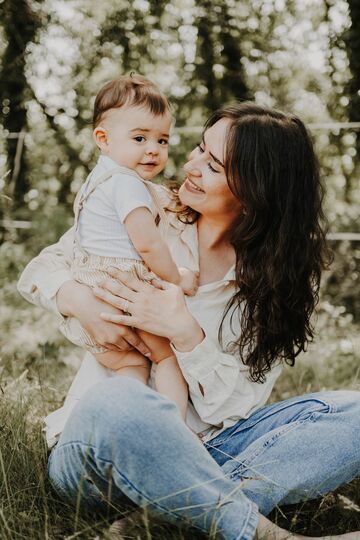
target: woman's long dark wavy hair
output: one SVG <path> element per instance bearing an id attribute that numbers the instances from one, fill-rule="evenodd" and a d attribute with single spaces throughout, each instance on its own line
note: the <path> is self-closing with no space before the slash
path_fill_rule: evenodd
<path id="1" fill-rule="evenodd" d="M 314 337 L 314 330 L 310 319 L 318 300 L 321 272 L 332 256 L 326 246 L 324 227 L 325 222 L 322 206 L 324 192 L 320 180 L 318 163 L 310 136 L 301 120 L 294 115 L 263 107 L 250 102 L 245 102 L 222 108 L 214 113 L 205 124 L 204 132 L 222 118 L 230 119 L 225 150 L 225 171 L 230 189 L 242 204 L 243 211 L 231 226 L 229 237 L 236 253 L 236 276 L 237 290 L 226 307 L 219 331 L 219 338 L 222 342 L 222 326 L 225 316 L 230 313 L 232 318 L 237 314 L 240 320 L 241 334 L 232 344 L 244 364 L 248 365 L 251 379 L 256 382 L 263 382 L 266 374 L 276 362 L 282 360 L 293 366 L 296 357 Z M 195 221 L 198 216 L 188 208 L 180 213 L 188 221 Z"/>

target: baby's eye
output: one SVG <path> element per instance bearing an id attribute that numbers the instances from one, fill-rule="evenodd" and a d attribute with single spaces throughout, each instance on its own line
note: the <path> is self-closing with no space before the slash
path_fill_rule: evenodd
<path id="1" fill-rule="evenodd" d="M 205 150 L 204 149 L 201 144 L 202 143 L 198 144 L 198 148 L 200 152 L 200 153 L 204 153 Z"/>
<path id="2" fill-rule="evenodd" d="M 166 145 L 168 145 L 168 140 L 166 139 L 160 139 L 159 141 L 159 145 L 160 144 L 165 146 Z"/>
<path id="3" fill-rule="evenodd" d="M 146 140 L 144 136 L 139 136 L 141 135 L 134 137 L 134 141 L 135 140 L 138 142 L 144 142 Z"/>

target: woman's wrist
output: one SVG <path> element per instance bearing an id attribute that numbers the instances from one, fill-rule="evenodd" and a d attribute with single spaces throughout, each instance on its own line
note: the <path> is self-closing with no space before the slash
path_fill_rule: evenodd
<path id="1" fill-rule="evenodd" d="M 177 333 L 170 339 L 171 343 L 177 351 L 182 352 L 188 352 L 192 350 L 204 340 L 205 336 L 204 331 L 195 319 L 192 317 L 182 325 L 179 325 Z"/>

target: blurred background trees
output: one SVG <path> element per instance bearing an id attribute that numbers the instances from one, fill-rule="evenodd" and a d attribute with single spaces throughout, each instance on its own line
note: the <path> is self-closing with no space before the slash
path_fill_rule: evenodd
<path id="1" fill-rule="evenodd" d="M 134 0 L 104 0 L 100 6 L 93 0 L 3 0 L 0 4 L 0 18 L 2 29 L 2 47 L 0 89 L 1 104 L 0 113 L 3 144 L 2 173 L 10 170 L 8 182 L 13 181 L 15 207 L 25 202 L 30 210 L 49 202 L 53 204 L 70 202 L 94 157 L 89 125 L 93 96 L 104 81 L 131 70 L 141 72 L 159 83 L 173 103 L 177 126 L 199 126 L 211 111 L 232 100 L 254 98 L 259 102 L 295 111 L 307 122 L 356 121 L 360 119 L 359 83 L 360 79 L 360 8 L 356 0 L 319 0 L 313 1 L 285 0 L 196 0 Z M 349 178 L 354 169 L 357 131 L 340 133 L 320 132 L 319 150 L 332 145 L 341 150 L 340 162 L 336 164 L 335 154 L 327 170 L 336 171 L 338 184 L 343 184 L 345 198 L 349 201 L 353 195 Z M 187 132 L 188 142 L 175 137 L 174 161 L 169 168 L 169 174 L 174 174 L 183 156 L 193 143 L 192 133 Z M 19 141 L 26 133 L 25 144 L 20 152 Z M 15 165 L 16 148 L 20 161 Z"/>
<path id="2" fill-rule="evenodd" d="M 332 231 L 360 231 L 358 206 L 360 202 L 359 171 L 360 129 L 332 127 L 321 130 L 322 125 L 337 122 L 360 122 L 360 6 L 358 0 L 200 0 L 103 0 L 100 4 L 94 0 L 1 0 L 0 5 L 0 198 L 1 237 L 3 241 L 24 242 L 37 248 L 55 239 L 71 224 L 71 205 L 74 195 L 97 158 L 91 135 L 91 112 L 94 96 L 104 82 L 123 73 L 137 71 L 157 82 L 172 102 L 176 122 L 166 175 L 172 178 L 181 178 L 181 166 L 187 153 L 198 142 L 199 128 L 212 110 L 234 100 L 248 99 L 294 112 L 312 127 L 327 189 L 326 207 Z M 354 276 L 359 267 L 359 243 L 352 243 L 344 254 L 352 276 L 348 287 L 360 291 L 359 278 Z M 11 229 L 12 220 L 25 220 L 31 224 L 29 229 Z"/>

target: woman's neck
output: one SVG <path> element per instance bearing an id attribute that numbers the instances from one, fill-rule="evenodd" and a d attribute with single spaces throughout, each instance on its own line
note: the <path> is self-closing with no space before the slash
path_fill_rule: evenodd
<path id="1" fill-rule="evenodd" d="M 197 223 L 198 227 L 199 268 L 200 272 L 200 285 L 203 285 L 221 280 L 228 272 L 231 267 L 235 264 L 236 258 L 234 248 L 227 239 L 228 226 L 220 226 L 219 221 L 213 222 L 200 216 Z"/>
<path id="2" fill-rule="evenodd" d="M 225 248 L 227 247 L 232 247 L 227 238 L 230 224 L 222 221 L 217 218 L 213 220 L 210 218 L 200 215 L 200 216 L 197 222 L 199 243 L 201 242 L 203 248 L 210 250 L 216 250 Z"/>

